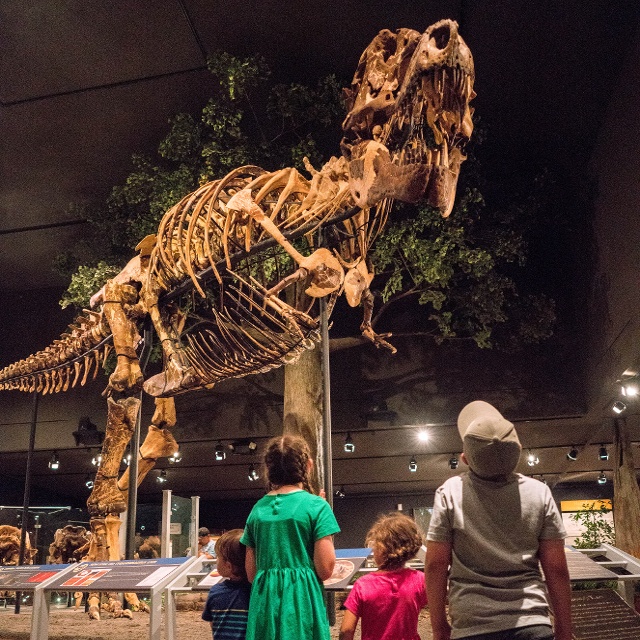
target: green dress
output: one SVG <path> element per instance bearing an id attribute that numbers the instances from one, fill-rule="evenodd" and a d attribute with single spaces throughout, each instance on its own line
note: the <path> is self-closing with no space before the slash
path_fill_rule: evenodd
<path id="1" fill-rule="evenodd" d="M 246 640 L 330 640 L 330 631 L 323 596 L 323 586 L 315 571 L 313 561 L 314 543 L 319 539 L 339 532 L 338 524 L 329 505 L 324 499 L 302 490 L 286 494 L 266 495 L 257 502 L 249 515 L 241 542 L 255 551 L 257 572 L 252 586 Z"/>

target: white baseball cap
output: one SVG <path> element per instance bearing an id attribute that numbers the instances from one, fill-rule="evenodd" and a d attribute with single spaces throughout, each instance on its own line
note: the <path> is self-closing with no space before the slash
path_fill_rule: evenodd
<path id="1" fill-rule="evenodd" d="M 522 448 L 517 434 L 514 425 L 503 417 L 497 409 L 485 401 L 475 401 L 466 405 L 459 414 L 457 423 L 459 432 L 463 442 L 463 451 L 472 471 L 482 478 L 491 478 L 508 475 L 513 472 L 518 462 Z"/>

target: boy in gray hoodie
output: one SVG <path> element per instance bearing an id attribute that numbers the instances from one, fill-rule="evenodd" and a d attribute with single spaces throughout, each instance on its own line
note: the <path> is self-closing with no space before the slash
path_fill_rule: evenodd
<path id="1" fill-rule="evenodd" d="M 428 532 L 425 576 L 434 640 L 571 640 L 571 602 L 569 577 L 564 547 L 565 529 L 549 488 L 543 482 L 514 473 L 522 448 L 514 426 L 491 405 L 482 401 L 475 401 L 464 407 L 458 418 L 458 427 L 463 443 L 462 459 L 471 470 L 449 479 L 436 491 L 433 512 Z M 446 616 L 447 587 L 451 626 Z M 554 630 L 549 615 L 549 603 L 554 611 Z M 546 577 L 543 581 L 540 564 Z"/>

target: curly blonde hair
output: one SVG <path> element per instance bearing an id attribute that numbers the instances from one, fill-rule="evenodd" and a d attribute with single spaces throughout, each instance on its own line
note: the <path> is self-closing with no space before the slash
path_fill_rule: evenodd
<path id="1" fill-rule="evenodd" d="M 415 556 L 423 543 L 423 536 L 419 531 L 413 519 L 401 513 L 393 512 L 379 517 L 366 535 L 365 544 L 372 548 L 378 547 L 383 560 L 379 565 L 380 569 L 392 570 L 402 568 L 404 564 Z"/>

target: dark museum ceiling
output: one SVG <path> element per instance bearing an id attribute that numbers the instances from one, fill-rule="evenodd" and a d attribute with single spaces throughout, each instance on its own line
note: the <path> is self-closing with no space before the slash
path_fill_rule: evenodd
<path id="1" fill-rule="evenodd" d="M 206 55 L 220 49 L 239 55 L 262 53 L 280 81 L 305 81 L 333 73 L 349 81 L 362 50 L 380 29 L 407 27 L 419 30 L 444 17 L 457 19 L 476 63 L 476 111 L 490 127 L 492 150 L 507 162 L 546 159 L 574 190 L 581 183 L 621 66 L 632 47 L 640 17 L 637 1 L 587 2 L 444 0 L 424 3 L 363 1 L 224 3 L 218 0 L 160 0 L 145 4 L 123 0 L 106 3 L 89 0 L 2 0 L 0 10 L 0 290 L 12 292 L 65 285 L 50 268 L 54 254 L 82 235 L 83 225 L 70 206 L 102 198 L 129 173 L 131 153 L 153 150 L 166 130 L 168 117 L 178 112 L 199 110 L 211 79 L 204 66 Z M 439 458 L 427 471 L 423 466 L 409 486 L 387 478 L 388 460 L 409 458 L 392 424 L 361 433 L 356 462 L 341 450 L 344 432 L 336 433 L 334 477 L 337 485 L 353 483 L 355 493 L 433 490 L 449 472 L 448 458 L 460 445 L 453 427 L 438 445 Z M 564 448 L 576 442 L 591 443 L 580 469 L 589 480 L 601 469 L 592 424 L 584 422 L 577 413 L 522 424 L 524 439 L 533 447 L 550 448 L 535 473 L 562 473 L 567 467 Z M 192 465 L 172 489 L 185 495 L 193 488 L 193 476 L 198 475 L 203 497 L 240 497 L 236 487 L 246 484 L 246 460 L 203 474 L 211 459 L 200 441 L 183 445 Z M 24 454 L 3 455 L 3 472 L 19 477 Z M 46 485 L 48 452 L 42 452 L 36 462 L 36 473 Z M 78 477 L 60 475 L 59 490 L 69 494 Z M 25 345 L 24 355 L 45 345 Z"/>

